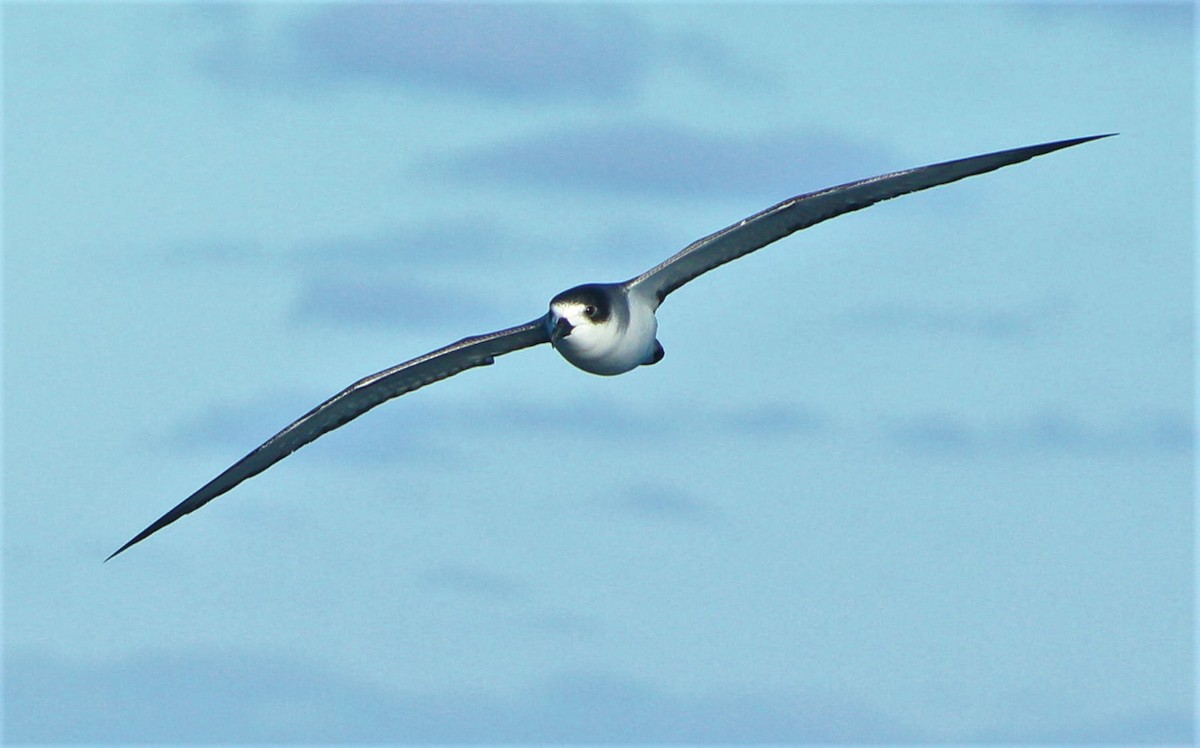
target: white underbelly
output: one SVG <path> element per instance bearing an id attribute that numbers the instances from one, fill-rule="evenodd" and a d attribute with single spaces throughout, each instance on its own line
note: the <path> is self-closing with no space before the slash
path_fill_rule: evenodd
<path id="1" fill-rule="evenodd" d="M 568 336 L 559 340 L 556 348 L 565 359 L 580 369 L 599 375 L 617 375 L 631 370 L 652 360 L 656 347 L 657 322 L 654 313 L 648 309 L 634 307 L 627 325 L 621 331 L 615 327 L 577 328 Z"/>

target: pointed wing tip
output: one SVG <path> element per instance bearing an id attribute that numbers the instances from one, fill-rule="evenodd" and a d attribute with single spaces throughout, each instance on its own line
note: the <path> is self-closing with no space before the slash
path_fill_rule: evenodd
<path id="1" fill-rule="evenodd" d="M 164 527 L 172 523 L 192 510 L 181 511 L 182 504 L 164 515 L 131 539 L 105 559 L 105 563 L 145 539 L 152 535 Z"/>
<path id="2" fill-rule="evenodd" d="M 1038 145 L 1015 149 L 1011 152 L 1025 154 L 1029 158 L 1043 155 L 1097 140 L 1113 137 L 1120 133 L 1110 132 L 1049 142 Z"/>
<path id="3" fill-rule="evenodd" d="M 142 533 L 127 542 L 107 557 L 105 558 L 103 563 L 106 563 L 145 538 L 148 533 Z"/>
<path id="4" fill-rule="evenodd" d="M 1117 136 L 1119 132 L 1106 133 L 1086 136 L 1069 139 L 1050 144 L 1061 147 L 1068 147 L 1096 140 Z"/>
<path id="5" fill-rule="evenodd" d="M 1120 133 L 1114 132 L 1106 133 L 1072 138 L 1049 142 L 1034 146 L 1030 146 L 1024 149 L 1015 149 L 1035 152 L 1037 156 L 1062 149 L 1105 138 L 1114 137 Z"/>

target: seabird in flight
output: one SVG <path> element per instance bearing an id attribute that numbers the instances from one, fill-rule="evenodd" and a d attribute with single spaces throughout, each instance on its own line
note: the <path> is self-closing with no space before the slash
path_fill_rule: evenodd
<path id="1" fill-rule="evenodd" d="M 1076 138 L 1012 149 L 885 174 L 793 197 L 696 241 L 658 265 L 625 282 L 584 284 L 561 292 L 550 301 L 548 312 L 526 323 L 494 332 L 467 338 L 359 380 L 300 417 L 177 505 L 108 557 L 106 561 L 281 460 L 303 446 L 386 401 L 477 366 L 492 364 L 497 356 L 548 342 L 572 365 L 596 375 L 616 375 L 662 360 L 665 351 L 658 341 L 655 312 L 670 293 L 700 275 L 814 224 L 889 199 L 1001 168 L 1112 134 Z"/>

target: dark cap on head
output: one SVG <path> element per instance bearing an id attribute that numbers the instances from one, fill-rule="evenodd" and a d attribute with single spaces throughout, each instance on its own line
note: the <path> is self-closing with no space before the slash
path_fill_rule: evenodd
<path id="1" fill-rule="evenodd" d="M 594 322 L 599 323 L 607 321 L 612 313 L 612 295 L 616 286 L 601 284 L 586 284 L 571 288 L 556 295 L 550 302 L 552 306 L 558 303 L 572 303 L 584 306 L 586 316 Z"/>

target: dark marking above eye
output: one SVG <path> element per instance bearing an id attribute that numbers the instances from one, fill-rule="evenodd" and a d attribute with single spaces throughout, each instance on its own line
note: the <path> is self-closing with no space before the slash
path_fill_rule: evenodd
<path id="1" fill-rule="evenodd" d="M 612 313 L 612 297 L 614 287 L 597 284 L 586 284 L 569 289 L 558 294 L 552 299 L 551 304 L 565 303 L 582 305 L 584 316 L 593 322 L 600 323 L 607 321 Z"/>

